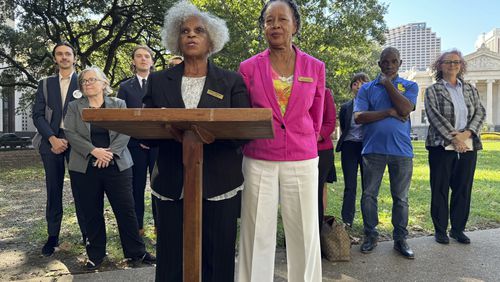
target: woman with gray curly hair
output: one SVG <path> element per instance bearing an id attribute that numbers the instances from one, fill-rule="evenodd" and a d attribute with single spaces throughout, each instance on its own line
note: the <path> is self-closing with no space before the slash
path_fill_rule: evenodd
<path id="1" fill-rule="evenodd" d="M 151 264 L 155 262 L 156 258 L 147 252 L 143 241 L 139 234 L 138 223 L 134 207 L 134 200 L 132 194 L 132 168 L 133 163 L 127 145 L 130 137 L 119 133 L 98 127 L 83 121 L 81 114 L 84 108 L 126 108 L 125 102 L 120 99 L 106 96 L 112 93 L 109 81 L 101 70 L 97 67 L 91 67 L 84 70 L 79 74 L 78 83 L 83 94 L 83 98 L 70 102 L 64 121 L 65 128 L 64 132 L 72 148 L 70 154 L 68 168 L 74 188 L 78 191 L 78 200 L 85 216 L 85 226 L 87 233 L 86 249 L 88 257 L 86 265 L 87 270 L 94 270 L 100 267 L 106 255 L 106 231 L 103 211 L 105 193 L 113 209 L 118 225 L 121 243 L 125 257 L 131 259 L 133 263 L 141 262 Z M 73 96 L 82 96 L 77 91 Z"/>
<path id="2" fill-rule="evenodd" d="M 484 122 L 486 114 L 477 89 L 472 85 L 464 80 L 463 76 L 466 71 L 465 61 L 460 51 L 454 49 L 441 54 L 432 65 L 436 82 L 425 90 L 425 109 L 429 123 L 429 127 L 426 142 L 430 172 L 431 204 L 431 215 L 435 230 L 435 239 L 438 244 L 449 244 L 449 238 L 447 234 L 448 222 L 452 223 L 448 234 L 460 243 L 469 244 L 470 240 L 464 233 L 470 210 L 471 196 L 478 151 L 482 149 L 482 144 L 480 138 L 480 131 Z M 451 199 L 448 198 L 451 189 Z"/>
<path id="3" fill-rule="evenodd" d="M 146 108 L 245 108 L 250 106 L 246 87 L 240 75 L 217 67 L 209 60 L 209 56 L 221 50 L 229 38 L 228 30 L 224 21 L 206 12 L 202 12 L 188 1 L 180 1 L 166 12 L 162 35 L 165 46 L 169 51 L 184 56 L 184 62 L 171 68 L 151 74 L 147 83 L 148 89 L 143 101 Z M 235 246 L 237 226 L 237 219 L 240 209 L 240 192 L 243 187 L 241 141 L 225 140 L 217 140 L 213 143 L 204 145 L 203 172 L 202 274 L 203 281 L 234 281 Z M 152 192 L 157 198 L 157 212 L 158 220 L 156 281 L 182 281 L 183 277 L 182 269 L 183 253 L 182 245 L 183 227 L 183 165 L 182 144 L 174 140 L 158 140 L 159 154 L 152 178 Z"/>

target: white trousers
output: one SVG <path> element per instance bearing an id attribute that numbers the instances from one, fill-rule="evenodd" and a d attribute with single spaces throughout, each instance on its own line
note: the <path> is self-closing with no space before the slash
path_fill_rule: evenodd
<path id="1" fill-rule="evenodd" d="M 245 180 L 242 198 L 240 241 L 238 264 L 238 282 L 269 282 L 273 281 L 276 243 L 278 205 L 280 205 L 286 240 L 288 281 L 314 282 L 322 280 L 321 261 L 318 219 L 318 158 L 301 161 L 288 161 L 284 162 L 259 160 L 243 157 L 243 172 Z"/>

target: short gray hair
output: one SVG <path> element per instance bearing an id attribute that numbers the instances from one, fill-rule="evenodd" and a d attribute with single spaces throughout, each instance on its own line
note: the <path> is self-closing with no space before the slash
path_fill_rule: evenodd
<path id="1" fill-rule="evenodd" d="M 78 74 L 78 84 L 81 91 L 83 88 L 83 82 L 82 84 L 83 77 L 85 73 L 91 71 L 95 72 L 95 73 L 97 77 L 100 81 L 104 82 L 105 86 L 104 91 L 104 95 L 108 95 L 112 93 L 113 92 L 111 87 L 110 86 L 110 82 L 109 80 L 104 73 L 99 67 L 95 66 L 91 66 L 86 68 Z"/>
<path id="2" fill-rule="evenodd" d="M 203 12 L 190 2 L 186 0 L 181 0 L 170 8 L 165 14 L 163 27 L 161 32 L 163 45 L 171 52 L 175 54 L 181 54 L 181 51 L 179 47 L 179 38 L 181 26 L 188 18 L 193 16 L 197 17 L 205 24 L 211 45 L 211 50 L 209 51 L 209 55 L 219 52 L 229 40 L 229 32 L 225 21 L 207 12 Z"/>

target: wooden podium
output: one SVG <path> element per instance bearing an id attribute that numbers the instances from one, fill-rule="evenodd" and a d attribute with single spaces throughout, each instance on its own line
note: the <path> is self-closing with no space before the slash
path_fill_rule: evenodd
<path id="1" fill-rule="evenodd" d="M 248 139 L 273 138 L 272 113 L 271 109 L 228 108 L 202 109 L 135 109 L 84 109 L 82 115 L 83 121 L 140 139 L 166 139 L 175 138 L 183 143 L 184 183 L 184 195 L 183 254 L 183 282 L 201 281 L 202 257 L 202 188 L 203 144 L 212 142 L 216 139 Z"/>

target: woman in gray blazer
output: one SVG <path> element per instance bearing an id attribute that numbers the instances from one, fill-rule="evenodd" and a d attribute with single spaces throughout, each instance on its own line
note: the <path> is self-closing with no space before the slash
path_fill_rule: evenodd
<path id="1" fill-rule="evenodd" d="M 130 137 L 116 132 L 107 130 L 82 121 L 81 113 L 84 108 L 126 108 L 125 101 L 107 96 L 111 91 L 109 81 L 101 70 L 96 67 L 90 67 L 81 72 L 78 78 L 79 86 L 83 93 L 83 98 L 74 101 L 69 104 L 67 114 L 64 120 L 65 132 L 67 138 L 72 147 L 69 160 L 68 168 L 75 185 L 81 196 L 79 200 L 85 216 L 85 225 L 87 229 L 87 238 L 86 247 L 88 258 L 86 268 L 90 270 L 96 269 L 101 265 L 106 254 L 106 232 L 103 211 L 105 193 L 111 205 L 117 221 L 125 258 L 130 258 L 133 262 L 154 263 L 157 259 L 147 252 L 143 241 L 139 234 L 138 224 L 134 208 L 134 202 L 132 194 L 132 168 L 133 163 L 127 145 Z M 78 96 L 78 91 L 73 94 Z"/>
<path id="2" fill-rule="evenodd" d="M 464 80 L 463 76 L 466 71 L 466 64 L 460 51 L 455 49 L 443 53 L 434 63 L 432 67 L 437 82 L 427 88 L 425 94 L 425 109 L 429 124 L 428 134 L 426 140 L 430 173 L 431 203 L 431 215 L 435 230 L 435 241 L 441 244 L 449 244 L 449 238 L 447 234 L 448 222 L 452 223 L 449 235 L 460 243 L 469 244 L 470 240 L 464 233 L 470 210 L 471 196 L 478 151 L 482 149 L 482 144 L 480 138 L 480 131 L 485 119 L 485 110 L 481 103 L 480 97 L 476 88 Z M 451 199 L 448 198 L 451 191 Z"/>

